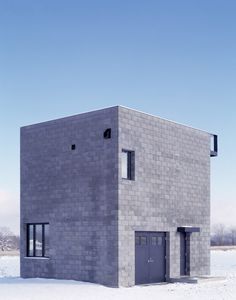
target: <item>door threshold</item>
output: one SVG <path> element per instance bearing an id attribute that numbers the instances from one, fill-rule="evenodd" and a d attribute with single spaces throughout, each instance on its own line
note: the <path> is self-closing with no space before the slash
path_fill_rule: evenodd
<path id="1" fill-rule="evenodd" d="M 168 280 L 172 283 L 187 283 L 194 284 L 198 283 L 198 279 L 196 277 L 188 276 L 184 276 L 186 275 L 175 278 L 171 278 Z"/>
<path id="2" fill-rule="evenodd" d="M 149 286 L 164 285 L 166 285 L 170 283 L 171 282 L 165 282 L 167 281 L 163 282 L 151 283 L 138 284 L 136 286 L 142 287 Z"/>

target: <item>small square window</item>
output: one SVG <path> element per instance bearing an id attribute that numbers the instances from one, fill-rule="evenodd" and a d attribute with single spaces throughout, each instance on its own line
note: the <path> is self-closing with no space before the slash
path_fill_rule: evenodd
<path id="1" fill-rule="evenodd" d="M 147 245 L 147 237 L 145 236 L 141 236 L 141 245 L 143 246 Z"/>
<path id="2" fill-rule="evenodd" d="M 154 246 L 158 245 L 157 244 L 157 237 L 156 236 L 152 236 L 151 239 L 151 244 Z"/>
<path id="3" fill-rule="evenodd" d="M 135 243 L 136 245 L 140 245 L 140 238 L 141 237 L 137 236 L 135 238 Z"/>
<path id="4" fill-rule="evenodd" d="M 163 237 L 158 237 L 158 241 L 157 244 L 158 246 L 162 246 L 163 239 L 161 238 Z"/>
<path id="5" fill-rule="evenodd" d="M 104 132 L 103 137 L 104 135 L 104 139 L 110 139 L 111 137 L 111 128 L 107 128 Z"/>
<path id="6" fill-rule="evenodd" d="M 71 145 L 71 150 L 75 150 L 76 149 L 76 145 L 74 144 Z"/>
<path id="7" fill-rule="evenodd" d="M 130 151 L 126 150 L 123 149 L 121 155 L 122 166 L 121 167 L 121 174 L 123 179 L 134 180 L 135 178 L 135 153 L 134 151 Z"/>

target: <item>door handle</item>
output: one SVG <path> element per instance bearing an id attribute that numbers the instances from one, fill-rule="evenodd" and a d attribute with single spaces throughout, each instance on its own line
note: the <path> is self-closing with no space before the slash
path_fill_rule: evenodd
<path id="1" fill-rule="evenodd" d="M 149 260 L 148 258 L 148 263 L 153 263 L 154 261 L 151 257 Z"/>

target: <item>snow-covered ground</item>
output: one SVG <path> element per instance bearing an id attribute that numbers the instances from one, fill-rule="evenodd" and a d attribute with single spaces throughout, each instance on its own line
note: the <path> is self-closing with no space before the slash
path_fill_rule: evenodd
<path id="1" fill-rule="evenodd" d="M 20 271 L 20 265 L 19 256 L 0 256 L 0 285 L 2 282 L 2 276 L 5 280 L 6 277 L 12 278 L 10 277 L 16 278 L 14 277 L 19 277 Z"/>
<path id="2" fill-rule="evenodd" d="M 211 251 L 212 275 L 217 276 L 226 276 L 226 280 L 198 283 L 200 284 L 184 284 L 180 283 L 176 284 L 152 285 L 148 286 L 137 286 L 129 288 L 109 288 L 99 285 L 72 281 L 37 279 L 23 279 L 19 278 L 19 257 L 0 257 L 0 300 L 47 300 L 51 299 L 60 300 L 132 300 L 142 300 L 146 299 L 153 300 L 157 299 L 166 300 L 215 300 L 222 299 L 227 300 L 229 299 L 236 300 L 236 250 L 230 250 L 228 251 Z"/>

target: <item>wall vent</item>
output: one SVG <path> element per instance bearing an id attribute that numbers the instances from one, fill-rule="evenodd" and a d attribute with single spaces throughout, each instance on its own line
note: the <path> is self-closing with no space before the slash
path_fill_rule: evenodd
<path id="1" fill-rule="evenodd" d="M 104 139 L 110 139 L 111 137 L 111 128 L 108 128 L 104 131 L 103 135 Z"/>

